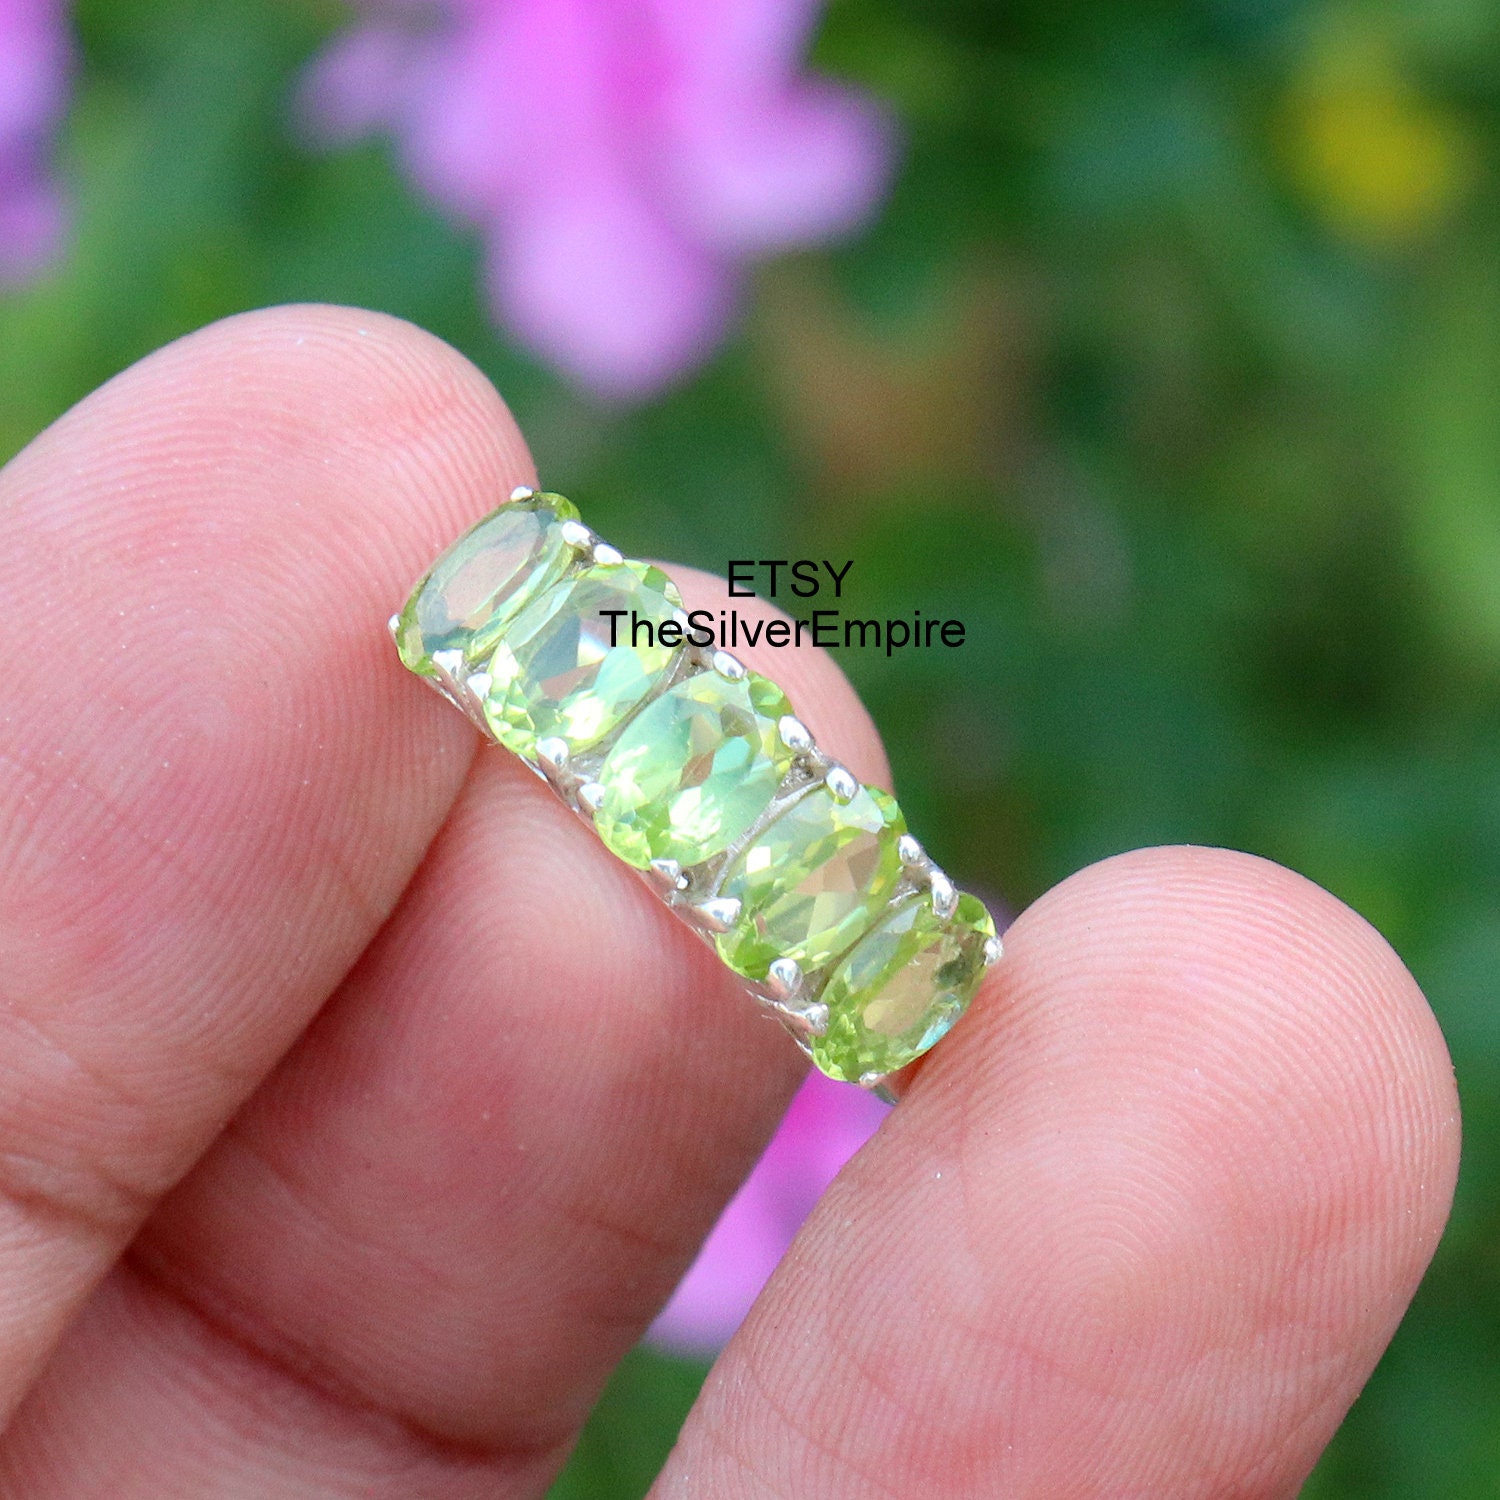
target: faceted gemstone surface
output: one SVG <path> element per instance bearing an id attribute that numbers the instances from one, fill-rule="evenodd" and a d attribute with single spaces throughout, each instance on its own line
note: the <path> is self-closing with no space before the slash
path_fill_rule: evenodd
<path id="1" fill-rule="evenodd" d="M 655 859 L 673 859 L 688 867 L 728 848 L 768 806 L 794 758 L 777 733 L 777 719 L 792 712 L 790 702 L 775 684 L 753 673 L 733 682 L 710 670 L 678 682 L 628 724 L 603 761 L 595 779 L 604 787 L 604 798 L 594 817 L 595 828 L 611 850 L 640 869 Z"/>
<path id="2" fill-rule="evenodd" d="M 820 997 L 830 1010 L 827 1034 L 812 1041 L 813 1058 L 820 1069 L 834 1078 L 854 1082 L 867 1073 L 892 1073 L 926 1051 L 944 1035 L 967 1007 L 984 972 L 984 942 L 994 935 L 993 919 L 978 899 L 964 892 L 951 919 L 937 917 L 925 893 L 903 904 L 861 938 L 832 971 Z"/>
<path id="3" fill-rule="evenodd" d="M 764 979 L 774 959 L 785 956 L 812 970 L 846 949 L 870 925 L 889 898 L 902 873 L 896 843 L 907 828 L 895 800 L 877 789 L 862 787 L 848 804 L 840 804 L 825 785 L 819 785 L 780 815 L 733 859 L 721 884 L 720 896 L 738 898 L 743 904 L 738 923 L 715 940 L 720 956 L 732 969 L 751 978 Z"/>
<path id="4" fill-rule="evenodd" d="M 578 519 L 575 507 L 561 495 L 541 494 L 526 500 L 508 502 L 469 530 L 444 553 L 414 589 L 399 618 L 396 644 L 406 667 L 425 676 L 435 675 L 431 657 L 437 651 L 459 649 L 472 666 L 490 653 L 506 624 L 529 600 L 560 578 L 574 554 L 561 535 L 561 522 Z"/>
<path id="5" fill-rule="evenodd" d="M 526 605 L 506 626 L 487 665 L 493 681 L 485 704 L 486 718 L 497 738 L 516 753 L 531 756 L 539 739 L 559 736 L 575 751 L 593 745 L 613 730 L 657 685 L 672 666 L 680 647 L 664 647 L 655 639 L 655 628 L 681 608 L 680 594 L 664 573 L 644 563 L 629 560 L 616 564 L 595 565 L 555 585 Z M 639 645 L 632 645 L 632 615 L 652 625 L 652 644 L 646 645 L 646 630 L 639 631 Z"/>

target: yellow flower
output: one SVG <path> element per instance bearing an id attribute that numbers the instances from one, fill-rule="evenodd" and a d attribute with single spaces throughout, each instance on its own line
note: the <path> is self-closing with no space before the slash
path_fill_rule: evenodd
<path id="1" fill-rule="evenodd" d="M 1330 227 L 1351 240 L 1378 246 L 1394 246 L 1415 240 L 1442 223 L 1468 186 L 1474 172 L 1474 147 L 1459 121 L 1439 103 L 1423 96 L 1403 72 L 1393 44 L 1365 21 L 1345 15 L 1324 28 L 1308 48 L 1285 103 L 1285 139 L 1294 179 Z"/>

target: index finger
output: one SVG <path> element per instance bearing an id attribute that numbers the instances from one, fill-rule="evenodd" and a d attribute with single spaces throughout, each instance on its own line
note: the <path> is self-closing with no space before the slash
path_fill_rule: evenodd
<path id="1" fill-rule="evenodd" d="M 392 602 L 447 539 L 533 472 L 506 408 L 475 369 L 437 340 L 386 317 L 329 308 L 290 308 L 236 318 L 160 351 L 85 400 L 0 472 L 0 641 L 0 725 L 0 1245 L 0 1415 L 10 1410 L 89 1287 L 299 1031 L 382 923 L 461 785 L 475 742 L 461 722 L 391 672 L 384 621 Z"/>

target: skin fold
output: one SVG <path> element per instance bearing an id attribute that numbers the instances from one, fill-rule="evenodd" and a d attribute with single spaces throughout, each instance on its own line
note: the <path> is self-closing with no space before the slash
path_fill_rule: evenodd
<path id="1" fill-rule="evenodd" d="M 541 1496 L 610 1372 L 663 1302 L 797 1087 L 801 1057 L 700 944 L 535 779 L 398 667 L 383 621 L 438 550 L 534 470 L 508 411 L 475 369 L 430 336 L 385 317 L 339 309 L 290 307 L 233 319 L 166 348 L 94 393 L 0 472 L 0 562 L 7 671 L 0 678 L 0 1222 L 0 1498 Z M 971 1012 L 916 1073 L 900 1106 L 828 1192 L 707 1385 L 655 1492 L 664 1499 L 1290 1497 L 1384 1349 L 1438 1241 L 1451 1198 L 1460 1134 L 1451 1069 L 1432 1013 L 1394 953 L 1358 915 L 1300 877 L 1244 854 L 1183 847 L 1128 853 L 1077 873 L 1021 915 Z M 760 650 L 749 662 L 776 677 L 820 741 L 865 780 L 889 780 L 877 734 L 839 670 L 820 652 Z M 727 607 L 723 582 L 673 567 L 690 609 Z"/>

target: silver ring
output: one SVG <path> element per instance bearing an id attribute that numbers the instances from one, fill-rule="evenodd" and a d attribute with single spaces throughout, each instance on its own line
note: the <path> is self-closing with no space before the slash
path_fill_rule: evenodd
<path id="1" fill-rule="evenodd" d="M 968 1006 L 985 970 L 1002 956 L 992 917 L 976 897 L 959 891 L 908 831 L 896 801 L 823 753 L 779 687 L 716 645 L 711 626 L 685 613 L 677 589 L 660 569 L 624 556 L 586 526 L 569 500 L 523 487 L 446 549 L 389 624 L 404 664 L 461 709 L 485 735 L 520 757 L 726 964 L 827 1075 L 877 1090 L 940 1039 Z"/>

